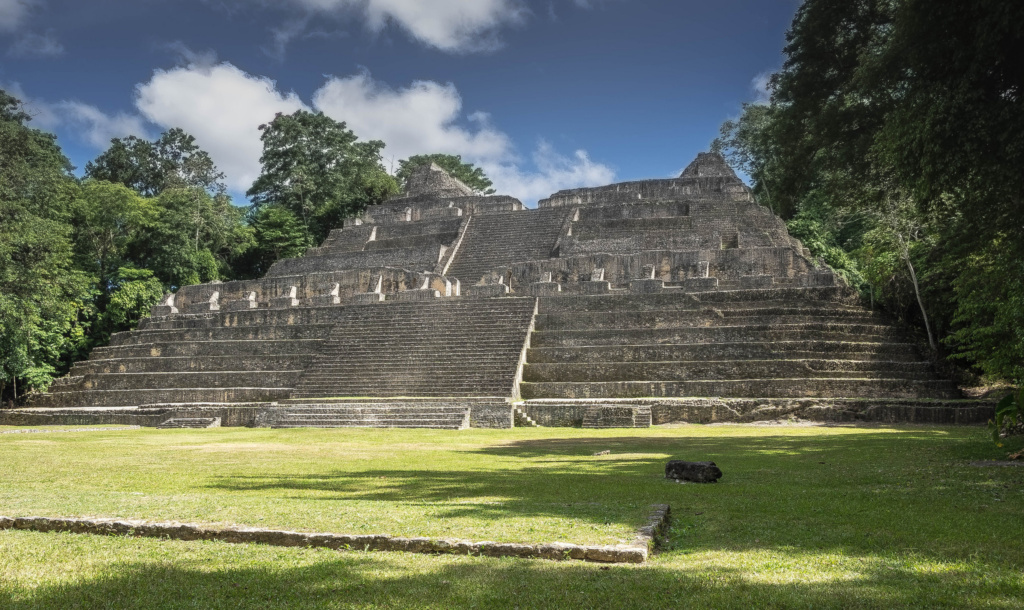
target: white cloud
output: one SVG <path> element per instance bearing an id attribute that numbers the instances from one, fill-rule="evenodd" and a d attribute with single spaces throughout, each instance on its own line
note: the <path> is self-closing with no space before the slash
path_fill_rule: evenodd
<path id="1" fill-rule="evenodd" d="M 136 86 L 136 105 L 145 118 L 165 129 L 180 127 L 195 137 L 198 145 L 207 151 L 221 170 L 226 174 L 229 187 L 238 191 L 246 191 L 260 172 L 259 158 L 262 150 L 258 126 L 271 121 L 278 112 L 287 114 L 306 107 L 294 92 L 280 93 L 273 80 L 248 74 L 227 62 L 213 66 L 189 65 L 169 70 L 157 70 L 149 81 Z"/>
<path id="2" fill-rule="evenodd" d="M 510 138 L 490 124 L 488 114 L 477 112 L 466 117 L 472 127 L 461 126 L 458 122 L 462 116 L 462 100 L 453 84 L 441 84 L 430 81 L 417 81 L 407 88 L 394 89 L 375 81 L 366 72 L 345 78 L 332 78 L 313 95 L 314 106 L 336 120 L 343 121 L 361 138 L 383 140 L 387 145 L 384 155 L 397 161 L 415 154 L 434 153 L 459 154 L 466 161 L 480 165 L 491 178 L 500 193 L 512 195 L 531 203 L 562 188 L 606 184 L 614 180 L 614 170 L 590 159 L 585 151 L 578 151 L 571 157 L 560 155 L 547 143 L 541 142 L 531 156 L 535 170 L 524 169 Z"/>
<path id="3" fill-rule="evenodd" d="M 371 31 L 380 32 L 391 22 L 422 43 L 447 52 L 465 52 L 493 49 L 500 45 L 496 34 L 501 27 L 521 23 L 529 12 L 520 0 L 288 0 L 306 11 L 341 17 L 357 14 Z"/>
<path id="4" fill-rule="evenodd" d="M 32 32 L 26 33 L 16 40 L 11 46 L 8 51 L 8 55 L 15 57 L 56 57 L 64 53 L 64 46 L 57 40 L 54 30 L 49 30 L 43 34 L 39 34 Z"/>
<path id="5" fill-rule="evenodd" d="M 461 155 L 465 161 L 477 164 L 490 176 L 499 193 L 515 196 L 530 204 L 560 189 L 612 183 L 615 171 L 590 159 L 585 150 L 564 156 L 542 140 L 524 165 L 508 135 L 492 125 L 486 113 L 463 114 L 461 97 L 454 85 L 420 80 L 397 90 L 379 82 L 366 72 L 343 78 L 331 77 L 313 94 L 312 107 L 346 124 L 362 139 L 382 139 L 387 145 L 384 155 L 397 161 L 415 154 L 444 153 Z M 132 135 L 147 136 L 144 119 L 164 130 L 177 126 L 190 133 L 226 175 L 229 189 L 244 193 L 260 173 L 261 140 L 258 126 L 272 120 L 276 113 L 288 113 L 310 108 L 293 92 L 280 92 L 273 80 L 246 73 L 228 62 L 211 66 L 190 64 L 167 70 L 157 70 L 149 80 L 136 86 L 136 106 L 141 116 L 121 113 L 109 116 L 92 106 L 72 100 L 49 104 L 29 100 L 16 84 L 6 87 L 25 102 L 37 125 L 50 130 L 68 126 L 96 149 L 105 149 L 111 138 Z"/>
<path id="6" fill-rule="evenodd" d="M 373 80 L 366 72 L 349 77 L 329 79 L 313 96 L 314 106 L 336 120 L 345 121 L 352 130 L 363 139 L 379 139 L 387 143 L 386 155 L 398 159 L 425 152 L 457 154 L 478 160 L 503 158 L 511 147 L 508 137 L 488 125 L 486 115 L 478 114 L 472 117 L 477 129 L 468 129 L 455 124 L 461 114 L 462 101 L 454 85 L 418 80 L 406 89 L 393 89 Z"/>
<path id="7" fill-rule="evenodd" d="M 570 158 L 558 153 L 549 143 L 542 141 L 537 147 L 532 156 L 536 171 L 523 170 L 516 162 L 498 162 L 482 161 L 480 164 L 491 179 L 499 192 L 512 195 L 526 202 L 533 203 L 559 190 L 578 187 L 603 185 L 613 183 L 616 173 L 608 166 L 592 161 L 585 150 L 577 150 Z"/>
<path id="8" fill-rule="evenodd" d="M 0 0 L 0 32 L 10 32 L 18 28 L 27 17 L 32 7 L 37 4 L 37 0 Z"/>
<path id="9" fill-rule="evenodd" d="M 751 88 L 755 95 L 754 104 L 769 104 L 771 97 L 771 92 L 769 88 L 770 80 L 773 73 L 770 71 L 765 71 L 755 76 L 751 81 Z"/>

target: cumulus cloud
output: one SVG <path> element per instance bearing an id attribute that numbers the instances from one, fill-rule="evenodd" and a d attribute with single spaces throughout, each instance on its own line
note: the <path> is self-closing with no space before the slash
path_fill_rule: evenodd
<path id="1" fill-rule="evenodd" d="M 422 43 L 447 52 L 467 52 L 493 49 L 500 45 L 496 34 L 502 27 L 521 23 L 529 12 L 520 0 L 376 0 L 288 0 L 291 4 L 311 13 L 319 13 L 343 18 L 354 16 L 361 19 L 370 31 L 379 32 L 389 24 L 394 24 Z M 266 0 L 257 0 L 265 4 Z"/>
<path id="2" fill-rule="evenodd" d="M 343 120 L 361 138 L 383 140 L 387 145 L 384 155 L 399 160 L 415 154 L 436 153 L 459 154 L 465 160 L 480 165 L 491 178 L 500 193 L 513 195 L 531 203 L 562 188 L 605 184 L 614 180 L 614 171 L 605 165 L 592 161 L 584 150 L 577 151 L 571 156 L 560 155 L 549 143 L 541 142 L 531 156 L 534 169 L 525 169 L 509 136 L 494 127 L 486 113 L 477 112 L 466 117 L 469 126 L 461 126 L 462 100 L 454 85 L 419 80 L 406 88 L 394 89 L 380 83 L 365 72 L 351 77 L 329 79 L 313 96 L 313 106 L 337 120 Z"/>
<path id="3" fill-rule="evenodd" d="M 145 118 L 165 129 L 180 127 L 195 137 L 198 145 L 210 153 L 216 164 L 228 176 L 228 187 L 238 191 L 246 191 L 260 172 L 259 158 L 262 150 L 258 125 L 271 121 L 278 112 L 288 114 L 307 107 L 294 92 L 283 93 L 277 90 L 276 83 L 268 78 L 251 75 L 228 63 L 212 66 L 192 64 L 169 70 L 157 70 L 150 80 L 136 87 L 136 106 Z"/>
<path id="4" fill-rule="evenodd" d="M 6 88 L 25 101 L 38 126 L 48 129 L 68 128 L 97 149 L 105 149 L 111 138 L 132 135 L 147 137 L 146 121 L 164 130 L 177 126 L 190 133 L 226 175 L 229 189 L 244 193 L 260 173 L 261 140 L 258 126 L 272 120 L 276 113 L 292 113 L 299 109 L 316 110 L 345 123 L 362 139 L 380 139 L 386 143 L 385 156 L 396 161 L 417 154 L 440 153 L 456 154 L 484 169 L 500 193 L 516 196 L 529 204 L 560 189 L 605 184 L 614 181 L 614 170 L 593 160 L 582 149 L 567 155 L 559 152 L 542 140 L 524 162 L 510 137 L 492 124 L 486 112 L 464 113 L 459 93 L 454 84 L 419 80 L 403 88 L 393 88 L 373 79 L 369 73 L 329 78 L 314 94 L 309 106 L 293 92 L 282 92 L 271 79 L 246 73 L 230 63 L 207 65 L 195 63 L 155 72 L 149 80 L 136 86 L 135 104 L 139 114 L 106 114 L 93 106 L 72 100 L 49 104 L 28 99 L 16 84 Z"/>
<path id="5" fill-rule="evenodd" d="M 769 87 L 772 74 L 769 70 L 755 76 L 751 81 L 751 88 L 755 95 L 754 104 L 769 104 L 771 97 L 771 92 Z"/>
<path id="6" fill-rule="evenodd" d="M 0 32 L 9 32 L 13 31 L 20 26 L 27 17 L 32 7 L 37 4 L 37 0 L 0 0 Z"/>
<path id="7" fill-rule="evenodd" d="M 503 158 L 511 146 L 508 136 L 488 126 L 486 115 L 478 114 L 473 117 L 474 129 L 459 126 L 456 122 L 461 116 L 462 101 L 453 83 L 443 84 L 430 81 L 417 81 L 407 88 L 393 89 L 372 79 L 366 72 L 349 77 L 329 79 L 313 96 L 314 106 L 336 120 L 345 121 L 354 132 L 364 139 L 380 139 L 387 143 L 387 155 L 398 159 L 429 151 L 463 155 L 478 160 Z"/>
<path id="8" fill-rule="evenodd" d="M 56 57 L 64 53 L 64 46 L 57 40 L 54 30 L 49 30 L 42 34 L 30 32 L 19 37 L 11 46 L 8 51 L 8 55 L 15 57 Z"/>

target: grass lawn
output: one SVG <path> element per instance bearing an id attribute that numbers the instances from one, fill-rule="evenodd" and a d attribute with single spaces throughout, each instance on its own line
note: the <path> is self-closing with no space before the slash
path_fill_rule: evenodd
<path id="1" fill-rule="evenodd" d="M 629 539 L 652 503 L 670 503 L 675 519 L 665 550 L 641 567 L 389 553 L 364 553 L 9 531 L 0 533 L 0 607 L 524 607 L 855 607 L 934 606 L 1024 608 L 1024 468 L 977 468 L 970 461 L 1001 458 L 1020 442 L 994 447 L 982 428 L 918 427 L 687 426 L 644 430 L 515 429 L 510 431 L 282 430 L 142 430 L 0 435 L 0 515 L 101 516 L 255 525 L 313 531 L 457 537 L 477 540 L 606 543 Z M 664 461 L 671 458 L 715 460 L 726 474 L 716 485 L 678 485 L 662 479 Z"/>

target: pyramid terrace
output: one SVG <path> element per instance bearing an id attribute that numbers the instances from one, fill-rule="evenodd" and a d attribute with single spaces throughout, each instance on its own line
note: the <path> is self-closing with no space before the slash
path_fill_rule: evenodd
<path id="1" fill-rule="evenodd" d="M 559 191 L 529 210 L 513 197 L 479 195 L 435 165 L 419 167 L 402 194 L 351 219 L 303 257 L 278 261 L 263 279 L 187 286 L 167 296 L 135 330 L 118 334 L 25 408 L 0 412 L 0 424 L 65 424 L 118 423 L 168 427 L 210 426 L 506 428 L 517 426 L 643 427 L 674 422 L 750 421 L 791 417 L 834 421 L 983 422 L 991 416 L 989 404 L 963 399 L 953 383 L 937 375 L 908 330 L 864 306 L 857 294 L 788 233 L 784 222 L 760 204 L 719 155 L 701 154 L 679 177 Z"/>

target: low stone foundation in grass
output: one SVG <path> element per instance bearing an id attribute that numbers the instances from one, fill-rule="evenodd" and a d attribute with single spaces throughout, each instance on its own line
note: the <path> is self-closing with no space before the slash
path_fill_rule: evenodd
<path id="1" fill-rule="evenodd" d="M 644 563 L 667 528 L 670 516 L 670 507 L 666 505 L 653 505 L 646 524 L 637 530 L 632 543 L 615 545 L 580 545 L 569 543 L 505 543 L 485 541 L 477 542 L 454 539 L 408 538 L 383 535 L 350 535 L 327 533 L 309 533 L 258 528 L 236 527 L 216 528 L 194 524 L 135 520 L 29 517 L 0 517 L 0 530 L 11 529 L 45 532 L 65 532 L 101 535 L 150 537 L 191 541 L 199 540 L 295 547 L 328 548 L 338 550 L 377 551 L 394 551 L 433 554 L 448 554 L 499 557 L 533 558 L 553 560 L 579 560 L 606 563 Z"/>

